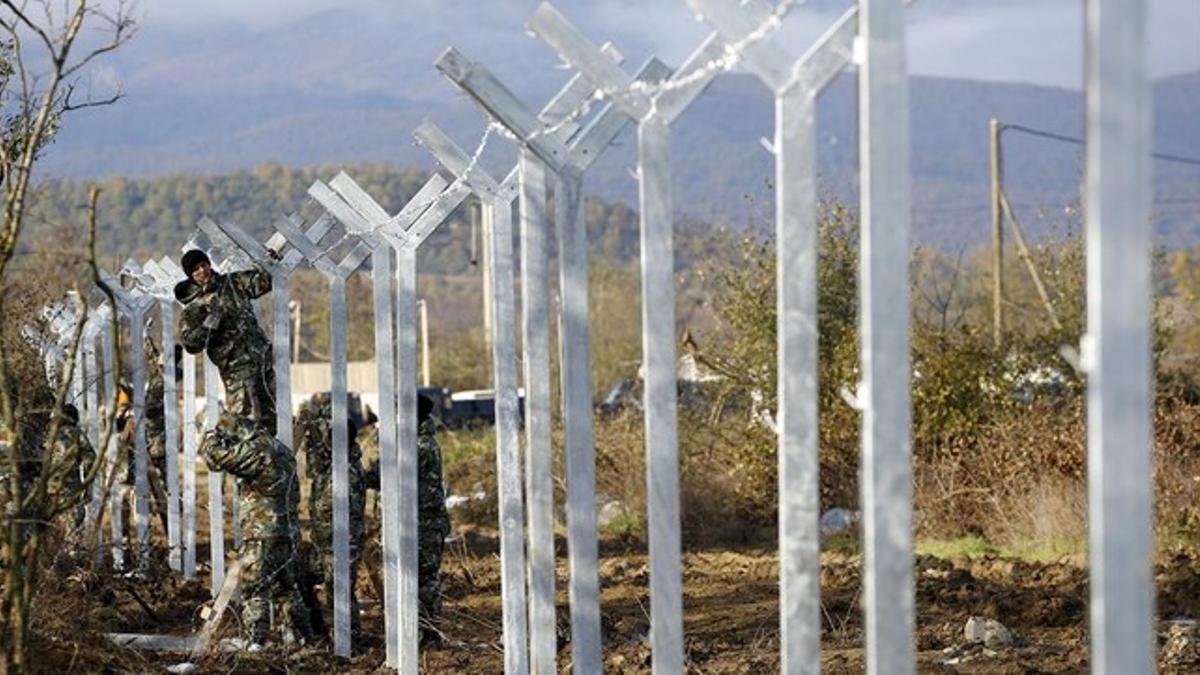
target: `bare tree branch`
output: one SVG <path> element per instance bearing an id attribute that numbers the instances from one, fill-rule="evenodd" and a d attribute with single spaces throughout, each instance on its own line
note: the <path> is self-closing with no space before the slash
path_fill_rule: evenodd
<path id="1" fill-rule="evenodd" d="M 90 92 L 87 99 L 77 103 L 72 100 L 72 96 L 76 90 L 77 86 L 74 82 L 64 87 L 65 92 L 60 110 L 65 113 L 95 107 L 100 107 L 110 105 L 124 97 L 124 92 L 120 88 L 112 95 L 106 98 L 100 99 L 91 98 Z"/>
<path id="2" fill-rule="evenodd" d="M 30 20 L 22 8 L 17 7 L 11 0 L 0 0 L 0 5 L 8 8 L 18 20 L 38 36 L 42 41 L 47 50 L 52 53 L 56 50 L 55 44 L 45 30 L 34 22 Z"/>
<path id="3" fill-rule="evenodd" d="M 105 294 L 112 309 L 109 329 L 114 343 L 114 370 L 112 376 L 116 378 L 122 367 L 121 358 L 119 320 L 116 298 L 113 292 L 107 285 L 102 283 L 96 255 L 96 234 L 97 208 L 100 190 L 94 183 L 89 189 L 88 216 L 88 261 L 92 277 L 93 284 Z M 99 447 L 95 448 L 96 457 L 88 475 L 89 483 L 94 480 L 104 462 L 103 458 L 114 434 L 119 397 L 120 387 L 113 387 L 114 395 L 107 408 L 108 416 L 104 422 Z M 107 500 L 117 470 L 115 466 L 103 485 L 101 509 Z M 92 531 L 88 533 L 88 541 L 95 541 L 101 518 L 97 517 L 94 521 Z M 120 466 L 123 460 L 119 456 L 116 466 Z"/>

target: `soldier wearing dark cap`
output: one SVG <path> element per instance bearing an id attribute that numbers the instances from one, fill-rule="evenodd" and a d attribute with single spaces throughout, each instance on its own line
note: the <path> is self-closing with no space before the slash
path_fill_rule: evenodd
<path id="1" fill-rule="evenodd" d="M 274 435 L 276 426 L 275 381 L 271 343 L 257 322 L 251 301 L 271 291 L 271 276 L 261 268 L 224 274 L 216 272 L 205 252 L 193 249 L 184 254 L 180 265 L 189 277 L 175 286 L 175 297 L 184 305 L 180 329 L 181 342 L 188 353 L 205 353 L 218 368 L 226 391 L 225 407 L 232 415 L 251 420 Z"/>

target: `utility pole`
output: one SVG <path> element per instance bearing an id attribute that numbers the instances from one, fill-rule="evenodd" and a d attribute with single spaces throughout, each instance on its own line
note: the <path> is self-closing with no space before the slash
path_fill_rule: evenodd
<path id="1" fill-rule="evenodd" d="M 491 270 L 492 264 L 491 247 L 486 244 L 491 241 L 492 221 L 491 217 L 486 214 L 482 204 L 474 201 L 469 208 L 470 215 L 472 222 L 472 233 L 480 232 L 481 237 L 479 241 L 484 243 L 481 247 L 483 312 L 483 332 L 485 343 L 485 353 L 490 358 L 492 346 L 492 325 L 493 319 Z"/>
<path id="2" fill-rule="evenodd" d="M 994 285 L 993 290 L 993 339 L 996 347 L 1001 347 L 1003 339 L 1003 303 L 1004 299 L 1003 278 L 1003 238 L 1001 198 L 1002 192 L 1002 171 L 1000 138 L 1002 127 L 999 121 L 993 118 L 990 122 L 991 205 Z"/>
<path id="3" fill-rule="evenodd" d="M 417 304 L 419 316 L 421 348 L 422 382 L 425 387 L 430 386 L 431 379 L 430 374 L 430 363 L 427 304 L 425 299 L 418 299 Z"/>

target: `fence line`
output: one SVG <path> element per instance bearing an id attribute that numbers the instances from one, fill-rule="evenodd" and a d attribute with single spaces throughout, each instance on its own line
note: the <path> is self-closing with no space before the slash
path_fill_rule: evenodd
<path id="1" fill-rule="evenodd" d="M 381 419 L 381 461 L 384 490 L 385 607 L 388 664 L 408 674 L 417 672 L 416 590 L 415 264 L 418 247 L 471 191 L 482 200 L 492 227 L 493 358 L 496 396 L 505 672 L 555 671 L 553 505 L 550 487 L 549 307 L 545 204 L 548 182 L 555 180 L 558 215 L 561 362 L 566 461 L 572 647 L 576 672 L 599 672 L 601 660 L 583 176 L 630 119 L 638 121 L 649 526 L 652 655 L 655 672 L 681 672 L 684 662 L 674 327 L 673 256 L 669 126 L 718 74 L 738 62 L 771 87 L 776 99 L 775 159 L 777 185 L 781 670 L 816 673 L 820 664 L 816 322 L 816 232 L 814 102 L 828 83 L 852 61 L 859 66 L 861 216 L 862 474 L 866 648 L 868 672 L 912 672 L 915 666 L 913 573 L 910 369 L 908 350 L 909 136 L 902 0 L 859 0 L 797 61 L 772 36 L 794 1 L 687 0 L 714 29 L 674 75 L 653 60 L 630 77 L 612 45 L 594 46 L 548 3 L 537 7 L 527 25 L 579 73 L 536 115 L 479 64 L 450 49 L 436 67 L 477 102 L 491 120 L 475 152 L 467 154 L 427 122 L 416 135 L 454 177 L 432 179 L 395 215 L 390 215 L 345 174 L 309 190 L 326 211 L 305 233 L 296 219 L 281 220 L 265 246 L 235 227 L 203 221 L 192 242 L 231 264 L 256 264 L 271 271 L 277 294 L 274 322 L 279 440 L 292 443 L 286 290 L 288 275 L 305 261 L 330 279 L 332 350 L 335 651 L 350 655 L 345 280 L 372 256 Z M 1088 380 L 1088 412 L 1093 670 L 1106 673 L 1150 671 L 1154 662 L 1150 456 L 1150 271 L 1151 101 L 1146 66 L 1146 1 L 1089 0 L 1087 110 L 1088 333 L 1080 349 Z M 179 447 L 172 341 L 173 303 L 163 290 L 183 272 L 168 259 L 127 266 L 145 288 L 127 289 L 109 275 L 103 283 L 119 298 L 114 310 L 131 322 L 136 535 L 141 556 L 149 541 L 142 335 L 147 309 L 160 303 L 163 329 L 169 472 L 174 478 Z M 177 480 L 169 480 L 168 533 L 172 568 L 195 575 L 195 358 L 184 355 L 182 520 Z M 97 443 L 103 401 L 115 400 L 119 380 L 111 332 L 95 325 L 85 330 L 84 357 L 72 388 Z M 530 398 L 525 480 L 521 476 L 511 206 L 520 197 L 526 388 Z M 498 132 L 522 146 L 518 166 L 499 182 L 476 166 L 491 134 Z M 212 582 L 215 593 L 224 575 L 222 475 L 209 472 Z M 113 494 L 110 510 L 113 561 L 124 565 L 122 501 Z M 205 360 L 207 429 L 218 421 L 219 373 Z M 94 485 L 88 519 L 100 517 L 101 488 Z M 1011 129 L 1073 142 L 1082 140 L 1009 124 Z M 322 244 L 336 220 L 346 228 L 343 237 Z M 328 256 L 348 241 L 352 250 L 336 264 Z M 277 262 L 265 254 L 290 243 L 293 249 Z M 116 472 L 116 438 L 104 451 Z M 589 119 L 595 100 L 611 102 Z"/>

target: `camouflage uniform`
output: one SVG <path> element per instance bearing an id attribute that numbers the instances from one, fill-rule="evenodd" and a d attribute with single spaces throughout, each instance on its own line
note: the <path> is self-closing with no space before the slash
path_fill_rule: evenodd
<path id="1" fill-rule="evenodd" d="M 276 427 L 275 396 L 275 378 L 271 343 L 257 322 L 251 301 L 271 291 L 271 276 L 261 269 L 225 274 L 214 273 L 212 278 L 203 288 L 188 278 L 175 286 L 175 296 L 185 306 L 181 317 L 180 334 L 182 343 L 187 352 L 194 354 L 205 352 L 219 370 L 226 391 L 225 409 L 240 417 L 250 419 L 274 435 Z M 204 323 L 216 320 L 215 328 L 206 327 Z"/>
<path id="2" fill-rule="evenodd" d="M 243 624 L 253 642 L 264 643 L 269 633 L 272 600 L 288 619 L 298 638 L 311 642 L 317 635 L 313 622 L 311 590 L 305 587 L 306 571 L 299 550 L 300 535 L 298 509 L 300 492 L 293 452 L 251 421 L 224 416 L 218 426 L 204 437 L 200 450 L 211 470 L 229 472 L 237 477 L 241 488 L 241 523 L 245 539 L 241 551 L 241 592 L 245 600 L 242 613 Z"/>
<path id="3" fill-rule="evenodd" d="M 145 420 L 144 424 L 148 462 L 148 481 L 154 502 L 154 508 L 162 525 L 165 538 L 167 530 L 167 475 L 166 458 L 165 393 L 164 377 L 162 364 L 158 362 L 156 353 L 148 372 L 145 399 Z"/>
<path id="4" fill-rule="evenodd" d="M 302 406 L 294 422 L 294 437 L 297 443 L 297 452 L 304 452 L 310 482 L 309 497 L 309 513 L 312 542 L 324 585 L 326 610 L 332 613 L 334 584 L 333 539 L 332 414 L 330 394 L 321 393 L 314 396 Z M 355 587 L 363 551 L 365 496 L 366 489 L 360 451 L 355 432 L 359 424 L 350 415 L 348 441 L 349 560 L 350 564 L 350 611 L 352 632 L 358 634 L 360 628 L 358 600 Z"/>
<path id="5" fill-rule="evenodd" d="M 79 527 L 84 522 L 85 508 L 88 496 L 83 479 L 83 473 L 87 471 L 95 461 L 96 453 L 78 424 L 78 412 L 68 412 L 60 415 L 60 425 L 57 436 L 50 446 L 50 455 L 52 466 L 49 477 L 48 494 L 62 494 L 63 505 L 71 504 L 70 510 L 74 511 L 73 527 Z"/>
<path id="6" fill-rule="evenodd" d="M 147 453 L 147 480 L 152 518 L 156 515 L 160 522 L 164 539 L 167 535 L 168 526 L 166 489 L 165 414 L 161 368 L 151 367 L 148 372 L 143 415 L 143 423 Z M 131 520 L 135 509 L 136 462 L 135 435 L 136 428 L 132 400 L 119 404 L 117 414 L 118 444 L 126 459 L 125 469 L 121 479 L 121 499 L 126 502 L 124 507 L 127 528 L 133 528 Z"/>
<path id="7" fill-rule="evenodd" d="M 445 539 L 451 530 L 445 499 L 440 448 L 435 435 L 437 422 L 431 415 L 433 403 L 422 396 L 419 400 L 418 447 L 418 590 L 421 619 L 428 627 L 436 626 L 441 613 L 441 601 L 442 595 L 439 574 Z M 371 425 L 358 434 L 364 455 L 374 456 L 364 473 L 367 488 L 380 490 L 380 475 L 378 441 L 379 425 Z"/>
<path id="8" fill-rule="evenodd" d="M 78 425 L 78 414 L 71 405 L 71 412 L 60 413 L 58 434 L 53 440 L 44 438 L 51 423 L 44 413 L 33 414 L 25 421 L 18 447 L 18 470 L 20 477 L 22 499 L 28 499 L 31 490 L 35 489 L 42 471 L 46 472 L 45 494 L 62 507 L 60 512 L 73 512 L 72 527 L 79 527 L 83 521 L 87 494 L 82 474 L 94 462 L 95 452 Z M 13 515 L 18 511 L 20 505 L 8 503 L 12 498 L 8 461 L 9 441 L 0 441 L 0 508 L 10 509 Z M 22 540 L 41 529 L 43 525 L 31 523 L 22 527 Z M 37 513 L 41 506 L 34 506 L 32 513 Z"/>
<path id="9" fill-rule="evenodd" d="M 449 535 L 451 529 L 445 499 L 440 448 L 435 435 L 436 428 L 434 419 L 428 418 L 419 424 L 418 441 L 418 531 L 419 547 L 418 566 L 419 570 L 418 589 L 422 620 L 435 626 L 440 618 L 442 594 L 439 573 L 445 538 Z"/>

